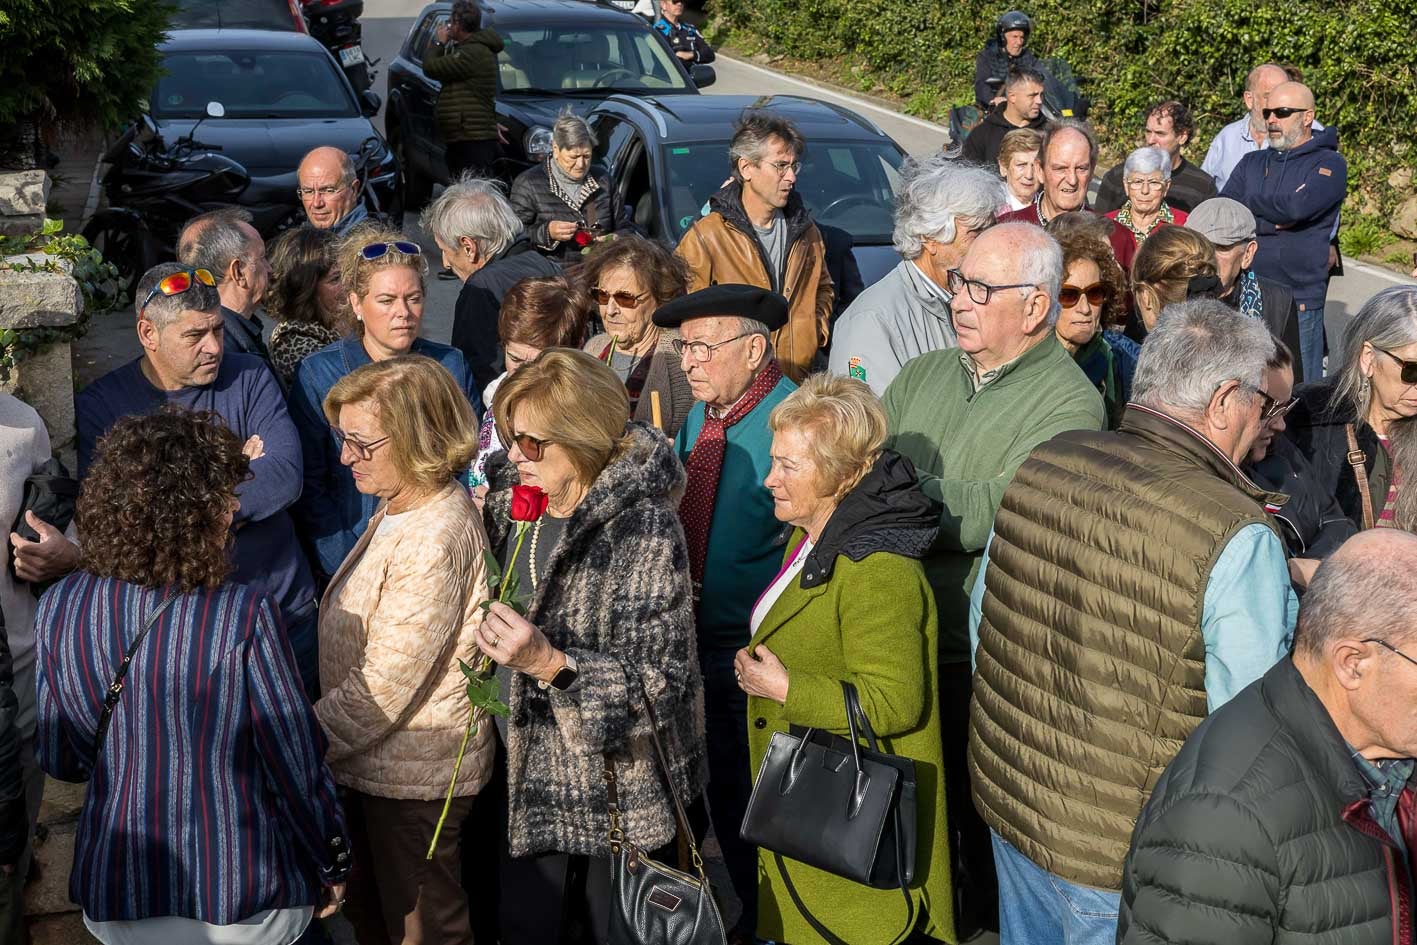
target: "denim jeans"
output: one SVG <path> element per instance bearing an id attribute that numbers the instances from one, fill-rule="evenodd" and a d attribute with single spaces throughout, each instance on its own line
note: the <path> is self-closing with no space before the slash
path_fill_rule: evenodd
<path id="1" fill-rule="evenodd" d="M 700 651 L 701 670 L 704 678 L 707 758 L 710 778 L 706 793 L 710 817 L 731 881 L 744 909 L 736 927 L 749 934 L 755 932 L 757 917 L 757 849 L 740 838 L 739 832 L 752 789 L 753 777 L 748 750 L 746 694 L 738 687 L 733 671 L 734 648 L 703 647 Z"/>
<path id="2" fill-rule="evenodd" d="M 1301 350 L 1300 356 L 1306 382 L 1317 381 L 1323 377 L 1323 365 L 1325 346 L 1325 336 L 1324 306 L 1318 306 L 1298 311 Z"/>
<path id="3" fill-rule="evenodd" d="M 1000 916 L 1000 945 L 1115 945 L 1121 893 L 1076 885 L 1043 870 L 994 832 L 992 837 L 999 888 Z"/>

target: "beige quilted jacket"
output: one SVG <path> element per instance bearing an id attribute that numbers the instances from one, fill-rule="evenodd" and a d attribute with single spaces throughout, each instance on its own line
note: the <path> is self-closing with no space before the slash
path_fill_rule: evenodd
<path id="1" fill-rule="evenodd" d="M 473 631 L 483 617 L 479 604 L 489 596 L 483 554 L 488 542 L 480 516 L 460 484 L 452 483 L 422 507 L 393 517 L 381 528 L 386 506 L 380 504 L 363 535 L 332 580 L 320 607 L 319 633 L 321 697 L 314 708 L 331 745 L 326 759 L 338 783 L 367 794 L 386 798 L 432 800 L 444 797 L 469 714 L 458 657 L 472 663 L 478 653 Z M 487 782 L 493 758 L 493 726 L 490 720 L 480 725 L 463 761 L 456 795 L 473 795 Z"/>

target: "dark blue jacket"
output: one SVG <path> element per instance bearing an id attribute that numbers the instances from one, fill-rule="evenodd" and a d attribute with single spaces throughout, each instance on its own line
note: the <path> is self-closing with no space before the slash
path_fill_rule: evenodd
<path id="1" fill-rule="evenodd" d="M 1298 304 L 1309 310 L 1323 305 L 1327 293 L 1329 246 L 1347 190 L 1347 164 L 1338 151 L 1337 131 L 1331 127 L 1315 132 L 1311 140 L 1287 152 L 1269 148 L 1244 155 L 1228 180 L 1222 195 L 1240 201 L 1252 211 L 1257 221 L 1258 251 L 1252 269 L 1259 275 L 1289 288 Z"/>
<path id="2" fill-rule="evenodd" d="M 290 414 L 300 435 L 304 460 L 304 489 L 294 510 L 298 527 L 312 554 L 312 562 L 325 579 L 333 575 L 361 535 L 376 506 L 378 498 L 359 492 L 348 470 L 340 462 L 339 449 L 324 415 L 323 401 L 338 380 L 359 367 L 372 363 L 359 338 L 351 335 L 306 357 L 298 366 L 290 397 Z M 463 354 L 454 348 L 420 338 L 415 340 L 410 353 L 427 356 L 441 363 L 468 397 L 476 417 L 481 417 L 482 409 L 477 387 Z"/>

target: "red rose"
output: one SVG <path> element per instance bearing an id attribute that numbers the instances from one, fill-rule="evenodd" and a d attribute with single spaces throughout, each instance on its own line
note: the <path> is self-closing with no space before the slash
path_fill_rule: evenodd
<path id="1" fill-rule="evenodd" d="M 578 229 L 575 233 L 573 239 L 575 243 L 578 247 L 585 247 L 591 244 L 593 240 L 591 233 L 585 230 Z"/>
<path id="2" fill-rule="evenodd" d="M 523 522 L 533 522 L 540 518 L 549 505 L 549 496 L 540 488 L 536 486 L 517 485 L 512 487 L 512 495 L 510 516 L 512 520 Z"/>

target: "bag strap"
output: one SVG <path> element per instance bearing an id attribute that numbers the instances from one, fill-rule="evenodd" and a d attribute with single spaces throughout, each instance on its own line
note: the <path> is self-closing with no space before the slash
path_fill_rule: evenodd
<path id="1" fill-rule="evenodd" d="M 170 594 L 161 601 L 149 615 L 143 627 L 127 648 L 113 679 L 104 696 L 104 704 L 97 725 L 95 737 L 95 758 L 102 752 L 113 712 L 123 691 L 125 678 L 136 653 L 150 630 L 161 616 L 175 600 L 176 594 Z"/>
<path id="2" fill-rule="evenodd" d="M 1363 451 L 1359 448 L 1353 423 L 1347 423 L 1345 427 L 1348 449 L 1347 460 L 1352 470 L 1361 502 L 1363 531 L 1374 527 L 1373 505 L 1369 487 L 1366 469 L 1366 457 Z"/>

